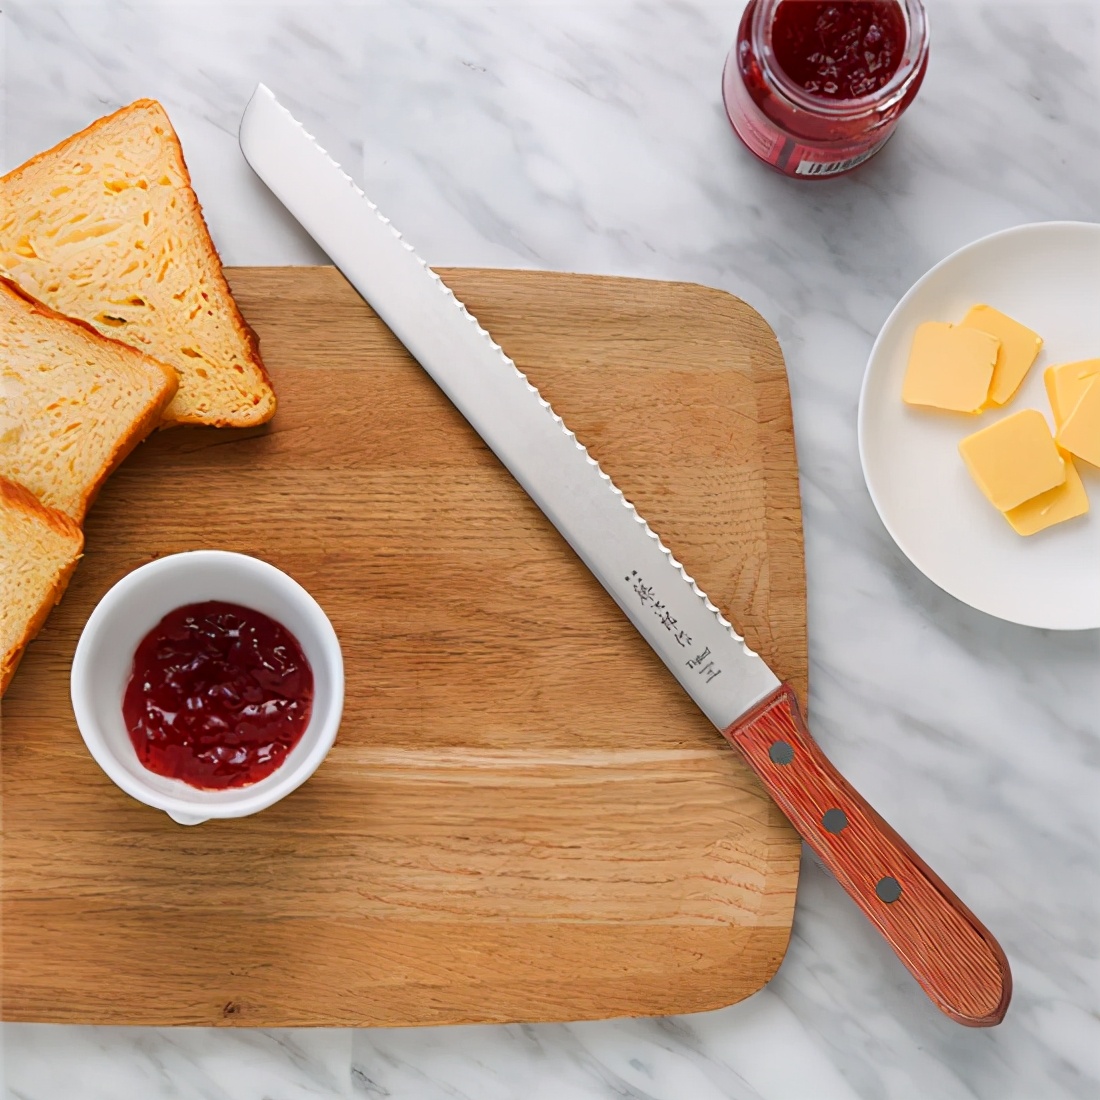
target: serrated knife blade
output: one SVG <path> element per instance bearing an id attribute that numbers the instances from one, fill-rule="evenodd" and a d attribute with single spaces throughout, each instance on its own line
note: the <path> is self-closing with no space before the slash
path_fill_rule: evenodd
<path id="1" fill-rule="evenodd" d="M 454 404 L 551 521 L 709 719 L 757 773 L 776 802 L 886 939 L 938 1007 L 958 1022 L 981 1027 L 1001 1021 L 1012 989 L 1007 960 L 993 937 L 824 757 L 803 723 L 793 693 L 748 646 L 532 384 L 353 181 L 262 83 L 245 109 L 240 128 L 240 146 L 251 167 L 308 232 Z"/>

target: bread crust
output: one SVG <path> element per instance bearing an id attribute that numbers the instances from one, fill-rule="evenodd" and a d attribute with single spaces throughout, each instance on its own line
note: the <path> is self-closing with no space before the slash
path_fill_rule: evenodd
<path id="1" fill-rule="evenodd" d="M 77 138 L 102 128 L 118 117 L 135 109 L 159 108 L 164 113 L 162 105 L 154 99 L 141 98 L 111 113 L 96 120 L 88 126 L 74 134 L 68 136 L 51 147 L 36 154 L 15 168 L 0 177 L 0 183 L 6 183 L 17 178 L 22 172 L 53 156 L 57 155 Z"/>
<path id="2" fill-rule="evenodd" d="M 260 405 L 256 414 L 240 413 L 230 416 L 209 414 L 189 416 L 166 416 L 161 418 L 162 425 L 195 424 L 222 427 L 244 427 L 260 425 L 271 419 L 276 411 L 277 401 L 272 382 L 260 355 L 259 338 L 242 315 L 225 278 L 221 259 L 214 244 L 193 186 L 180 141 L 162 104 L 155 99 L 141 98 L 95 121 L 83 130 L 64 139 L 49 149 L 37 154 L 0 178 L 0 183 L 6 184 L 15 180 L 28 169 L 49 158 L 62 154 L 71 143 L 105 127 L 117 118 L 140 111 L 151 112 L 163 125 L 168 143 L 175 156 L 183 183 L 182 190 L 184 199 L 201 228 L 201 238 L 196 244 L 210 262 L 216 288 L 221 292 L 227 307 L 231 325 L 247 349 L 247 362 L 258 372 L 268 400 Z"/>
<path id="3" fill-rule="evenodd" d="M 0 697 L 5 694 L 27 645 L 40 631 L 52 609 L 60 600 L 81 557 L 84 543 L 83 534 L 79 526 L 64 513 L 44 505 L 27 488 L 0 476 L 0 500 L 5 505 L 36 515 L 56 532 L 74 542 L 74 553 L 71 560 L 58 573 L 50 590 L 26 625 L 23 633 L 15 645 L 0 658 Z"/>
<path id="4" fill-rule="evenodd" d="M 72 520 L 79 524 L 107 479 L 121 463 L 159 424 L 164 410 L 174 397 L 178 387 L 178 375 L 175 368 L 137 350 L 130 345 L 103 335 L 86 321 L 64 315 L 38 300 L 9 278 L 0 274 L 0 292 L 19 300 L 30 313 L 80 330 L 81 336 L 108 347 L 112 353 L 132 357 L 159 370 L 164 378 L 164 384 L 156 399 L 109 454 L 102 468 L 83 494 L 76 514 L 71 515 Z"/>
<path id="5" fill-rule="evenodd" d="M 274 416 L 277 402 L 271 380 L 261 357 L 258 336 L 242 315 L 224 275 L 223 264 L 211 237 L 200 202 L 194 189 L 181 143 L 162 104 L 152 99 L 141 99 L 114 113 L 118 115 L 134 109 L 150 110 L 162 120 L 166 127 L 166 135 L 178 161 L 178 167 L 184 183 L 185 197 L 202 229 L 203 239 L 199 245 L 210 261 L 214 278 L 229 308 L 230 320 L 234 329 L 248 349 L 248 362 L 258 371 L 270 397 L 269 409 L 255 416 L 240 415 L 233 418 L 183 417 L 165 421 L 171 423 L 212 424 L 216 426 L 255 426 L 266 422 Z"/>

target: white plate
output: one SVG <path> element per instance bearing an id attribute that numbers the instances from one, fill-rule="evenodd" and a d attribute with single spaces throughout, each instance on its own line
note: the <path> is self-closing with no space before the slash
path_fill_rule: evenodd
<path id="1" fill-rule="evenodd" d="M 1024 625 L 1063 630 L 1100 628 L 1100 469 L 1078 463 L 1090 500 L 1091 513 L 1026 538 L 1018 536 L 975 486 L 956 449 L 961 438 L 1007 414 L 1029 407 L 1039 408 L 1054 427 L 1042 377 L 1046 365 L 1100 356 L 1100 223 L 1052 222 L 1026 225 L 994 234 L 961 248 L 926 273 L 896 305 L 872 348 L 861 392 L 858 422 L 860 458 L 870 495 L 885 526 L 903 552 L 931 580 L 959 600 L 993 616 Z M 1043 336 L 1044 346 L 1017 396 L 1006 406 L 974 417 L 906 406 L 900 398 L 910 345 L 916 326 L 927 320 L 960 321 L 971 305 L 984 301 L 1020 321 Z"/>

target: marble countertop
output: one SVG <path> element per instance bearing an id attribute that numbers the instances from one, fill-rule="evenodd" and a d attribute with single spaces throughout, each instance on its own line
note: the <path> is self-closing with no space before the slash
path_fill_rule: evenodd
<path id="1" fill-rule="evenodd" d="M 1005 946 L 1014 970 L 1016 998 L 997 1029 L 968 1031 L 939 1016 L 834 882 L 806 857 L 790 951 L 772 984 L 742 1004 L 706 1016 L 562 1025 L 385 1031 L 210 1031 L 8 1025 L 3 1028 L 4 1096 L 13 1100 L 304 1100 L 317 1097 L 513 1100 L 1084 1100 L 1100 1093 L 1100 631 L 1060 634 L 1009 626 L 966 608 L 923 579 L 894 546 L 876 516 L 860 475 L 854 423 L 861 375 L 873 338 L 897 299 L 926 269 L 956 247 L 996 229 L 1040 219 L 1100 220 L 1100 5 L 1094 0 L 931 0 L 932 50 L 927 82 L 892 143 L 849 178 L 814 184 L 788 182 L 755 163 L 730 133 L 718 94 L 721 67 L 738 22 L 741 2 L 617 0 L 483 3 L 479 0 L 355 3 L 8 0 L 1 15 L 4 169 L 139 95 L 161 98 L 178 127 L 215 240 L 227 264 L 323 263 L 323 258 L 251 175 L 236 146 L 237 120 L 257 79 L 271 83 L 433 264 L 530 267 L 689 280 L 727 289 L 752 303 L 777 331 L 789 368 L 801 472 L 808 579 L 812 710 L 817 737 L 840 768 L 963 896 Z"/>

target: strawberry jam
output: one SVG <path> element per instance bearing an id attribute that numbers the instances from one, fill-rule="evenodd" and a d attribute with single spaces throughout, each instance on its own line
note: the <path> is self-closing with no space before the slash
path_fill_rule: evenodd
<path id="1" fill-rule="evenodd" d="M 807 179 L 824 178 L 850 171 L 874 155 L 886 142 L 919 89 L 928 63 L 928 26 L 921 0 L 749 0 L 723 74 L 723 99 L 734 132 L 758 158 L 786 175 Z"/>
<path id="2" fill-rule="evenodd" d="M 313 698 L 313 673 L 299 643 L 285 627 L 263 613 L 227 602 L 211 601 L 180 607 L 166 615 L 146 636 L 137 648 L 123 703 L 124 720 L 140 762 L 152 772 L 204 789 L 240 787 L 257 782 L 276 770 L 297 743 L 308 724 Z"/>
<path id="3" fill-rule="evenodd" d="M 773 49 L 778 66 L 797 84 L 812 95 L 833 99 L 856 99 L 878 91 L 896 73 L 905 44 L 906 30 L 904 17 L 897 0 L 849 0 L 845 2 L 819 2 L 815 0 L 783 0 L 777 7 L 772 28 Z"/>

